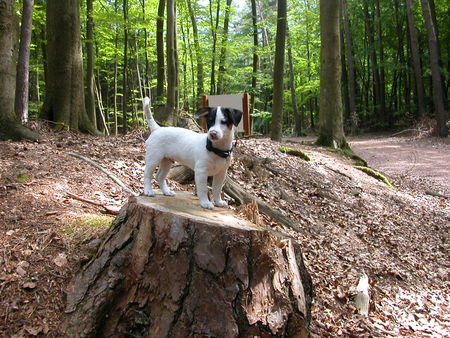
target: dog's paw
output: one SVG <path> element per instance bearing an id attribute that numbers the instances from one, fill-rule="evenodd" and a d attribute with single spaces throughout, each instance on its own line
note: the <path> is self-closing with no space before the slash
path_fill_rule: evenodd
<path id="1" fill-rule="evenodd" d="M 152 189 L 148 189 L 144 188 L 144 194 L 145 196 L 154 197 L 155 195 L 154 191 Z"/>
<path id="2" fill-rule="evenodd" d="M 224 207 L 228 206 L 228 203 L 226 201 L 222 200 L 219 200 L 214 202 L 215 206 L 220 207 Z"/>
<path id="3" fill-rule="evenodd" d="M 207 201 L 200 201 L 200 203 L 201 207 L 207 209 L 212 210 L 214 206 L 210 201 L 206 200 Z"/>
<path id="4" fill-rule="evenodd" d="M 176 194 L 175 192 L 169 189 L 165 190 L 164 189 L 163 194 L 166 196 L 175 196 Z"/>

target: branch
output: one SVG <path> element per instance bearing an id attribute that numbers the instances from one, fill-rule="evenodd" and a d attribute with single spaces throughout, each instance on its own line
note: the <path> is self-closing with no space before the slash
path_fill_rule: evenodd
<path id="1" fill-rule="evenodd" d="M 98 169 L 104 173 L 123 189 L 125 191 L 129 193 L 134 196 L 138 196 L 138 194 L 132 190 L 122 182 L 122 181 L 109 171 L 97 163 L 90 159 L 86 157 L 79 154 L 73 153 L 69 153 L 70 156 L 78 158 L 86 162 L 92 166 Z"/>
<path id="2" fill-rule="evenodd" d="M 84 202 L 101 207 L 106 211 L 104 212 L 111 214 L 116 215 L 119 213 L 119 209 L 114 207 L 108 206 L 98 202 L 92 200 L 86 199 L 80 196 L 73 194 L 69 192 L 66 192 L 67 196 L 74 199 Z"/>

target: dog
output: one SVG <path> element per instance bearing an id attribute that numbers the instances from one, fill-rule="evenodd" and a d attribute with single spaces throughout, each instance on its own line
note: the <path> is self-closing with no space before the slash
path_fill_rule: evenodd
<path id="1" fill-rule="evenodd" d="M 234 127 L 238 125 L 242 117 L 242 111 L 236 109 L 219 107 L 206 107 L 198 109 L 195 118 L 206 117 L 208 132 L 200 134 L 187 129 L 175 127 L 161 127 L 154 120 L 150 110 L 150 99 L 146 97 L 143 103 L 145 116 L 152 132 L 145 143 L 146 150 L 144 180 L 144 196 L 155 196 L 152 187 L 153 171 L 159 166 L 156 178 L 164 195 L 174 196 L 175 192 L 168 187 L 166 179 L 172 164 L 176 161 L 194 170 L 197 193 L 202 208 L 213 209 L 214 205 L 218 207 L 225 207 L 229 204 L 221 198 L 221 192 L 226 176 L 227 170 L 231 163 L 232 144 L 234 136 Z M 207 181 L 209 176 L 213 176 L 212 187 L 212 203 L 209 199 Z"/>

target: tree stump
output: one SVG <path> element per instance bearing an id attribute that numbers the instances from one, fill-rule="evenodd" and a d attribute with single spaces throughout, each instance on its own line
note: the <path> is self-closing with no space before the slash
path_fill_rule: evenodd
<path id="1" fill-rule="evenodd" d="M 71 283 L 67 296 L 66 316 L 63 329 L 66 335 L 73 337 L 97 336 L 104 337 L 235 337 L 274 336 L 307 337 L 312 296 L 311 278 L 304 265 L 299 245 L 286 236 L 260 227 L 240 218 L 232 210 L 216 208 L 212 211 L 202 209 L 195 197 L 188 193 L 178 193 L 177 197 L 131 197 L 105 236 L 95 256 L 78 274 Z"/>

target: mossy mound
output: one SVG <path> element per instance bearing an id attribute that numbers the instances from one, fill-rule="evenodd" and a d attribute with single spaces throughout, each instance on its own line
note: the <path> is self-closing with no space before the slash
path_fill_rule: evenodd
<path id="1" fill-rule="evenodd" d="M 309 155 L 305 152 L 299 149 L 292 149 L 288 147 L 280 146 L 278 149 L 282 152 L 287 154 L 290 155 L 299 157 L 306 161 L 311 161 L 311 159 Z"/>
<path id="2" fill-rule="evenodd" d="M 379 172 L 371 168 L 364 166 L 354 166 L 354 168 L 364 172 L 370 176 L 373 177 L 378 180 L 381 181 L 391 188 L 395 188 L 395 186 L 383 175 Z"/>

